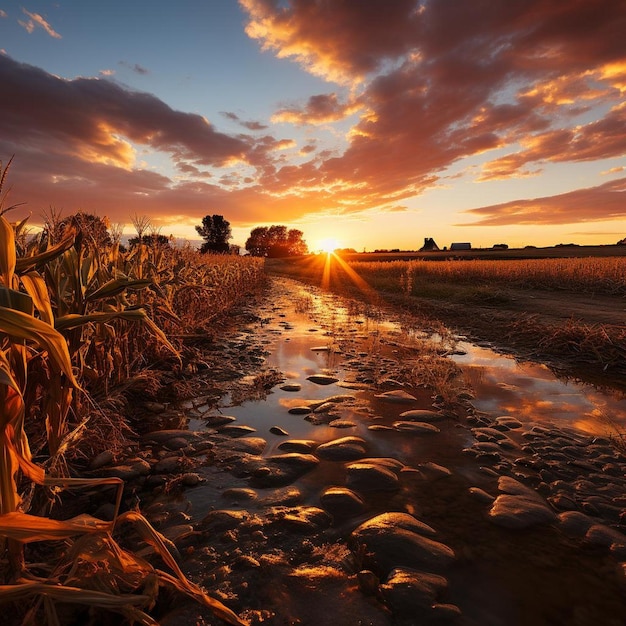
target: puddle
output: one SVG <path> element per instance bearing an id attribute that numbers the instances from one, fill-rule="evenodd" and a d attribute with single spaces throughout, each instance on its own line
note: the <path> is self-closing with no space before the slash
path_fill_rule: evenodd
<path id="1" fill-rule="evenodd" d="M 227 396 L 223 410 L 257 429 L 263 437 L 268 436 L 268 453 L 272 453 L 282 438 L 267 432 L 274 425 L 287 431 L 291 437 L 324 441 L 344 434 L 360 434 L 367 424 L 359 424 L 345 433 L 334 428 L 311 425 L 300 417 L 287 414 L 287 409 L 302 404 L 302 400 L 320 400 L 331 395 L 350 393 L 370 403 L 374 394 L 335 385 L 319 385 L 308 381 L 307 377 L 321 372 L 333 374 L 341 380 L 352 377 L 354 368 L 346 368 L 346 359 L 380 358 L 383 369 L 384 352 L 381 346 L 386 338 L 422 339 L 425 335 L 419 331 L 407 331 L 400 321 L 370 317 L 355 305 L 351 307 L 333 295 L 314 292 L 311 288 L 299 287 L 301 294 L 294 300 L 306 303 L 305 311 L 274 309 L 272 321 L 262 330 L 270 338 L 266 365 L 282 372 L 289 383 L 299 383 L 302 389 L 296 394 L 280 390 L 280 384 L 264 399 L 230 407 Z M 572 428 L 587 434 L 604 436 L 626 431 L 626 398 L 623 393 L 600 389 L 590 385 L 560 379 L 545 365 L 517 361 L 513 358 L 465 341 L 456 343 L 458 353 L 450 357 L 463 370 L 463 378 L 474 396 L 472 403 L 477 410 L 493 417 L 506 415 L 514 417 L 526 424 L 534 423 Z M 343 417 L 351 419 L 350 411 L 345 411 Z M 425 396 L 426 408 L 431 401 Z"/>
<path id="2" fill-rule="evenodd" d="M 546 365 L 517 361 L 511 357 L 501 355 L 491 350 L 461 341 L 458 347 L 467 354 L 450 357 L 463 368 L 464 376 L 472 388 L 475 398 L 472 402 L 477 409 L 492 415 L 510 415 L 526 423 L 554 424 L 561 427 L 567 426 L 588 434 L 605 435 L 626 430 L 626 399 L 623 393 L 601 390 L 590 385 L 558 379 Z"/>
<path id="3" fill-rule="evenodd" d="M 309 538 L 330 559 L 329 545 L 340 546 L 359 523 L 385 512 L 407 512 L 436 529 L 436 537 L 454 550 L 457 560 L 447 573 L 449 584 L 444 600 L 460 608 L 464 624 L 523 626 L 530 624 L 619 624 L 613 618 L 626 611 L 617 566 L 604 548 L 565 535 L 557 518 L 562 510 L 595 516 L 594 520 L 622 530 L 624 511 L 624 461 L 607 441 L 594 442 L 589 435 L 605 435 L 610 431 L 609 417 L 618 429 L 626 428 L 626 400 L 622 396 L 558 378 L 545 366 L 518 361 L 459 339 L 452 359 L 461 369 L 461 381 L 472 388 L 472 412 L 462 418 L 445 413 L 433 434 L 404 431 L 394 425 L 408 409 L 434 410 L 432 392 L 416 384 L 406 388 L 416 400 L 408 405 L 377 397 L 381 391 L 372 382 L 392 378 L 418 358 L 428 336 L 399 319 L 386 319 L 378 312 L 294 282 L 277 280 L 275 301 L 260 312 L 263 322 L 248 332 L 253 351 L 261 344 L 266 353 L 263 369 L 281 371 L 286 381 L 272 387 L 264 397 L 240 401 L 241 393 L 223 396 L 217 411 L 254 430 L 249 436 L 267 442 L 261 454 L 239 454 L 220 433 L 221 457 L 204 469 L 206 482 L 186 493 L 194 521 L 220 506 L 246 515 L 269 515 L 263 543 L 238 545 L 231 534 L 219 535 L 221 558 L 239 558 L 238 549 L 261 561 L 268 550 L 274 554 L 284 550 L 285 563 L 304 558 L 292 545 L 293 535 L 281 527 L 272 535 L 283 486 L 254 481 L 267 474 L 286 440 L 313 440 L 309 456 L 317 456 L 316 465 L 284 487 L 297 499 L 288 506 L 319 507 L 328 487 L 352 487 L 366 506 L 362 514 L 334 519 L 327 535 L 310 533 Z M 349 482 L 349 461 L 324 457 L 316 445 L 349 436 L 362 438 L 366 457 L 400 462 L 397 487 L 389 491 Z M 490 521 L 490 505 L 500 492 L 500 478 L 523 482 L 536 494 L 553 521 L 528 527 L 508 527 Z M 352 618 L 375 606 L 354 584 L 354 571 L 332 561 L 335 574 L 348 585 L 344 594 L 322 594 L 336 611 L 347 606 L 343 619 L 317 615 L 315 621 L 295 619 L 290 623 L 340 624 L 347 626 L 362 622 Z M 307 591 L 319 589 L 311 566 L 306 589 L 295 590 L 290 572 L 287 584 L 278 568 L 263 570 L 269 587 L 287 585 L 291 590 L 282 597 L 275 615 L 301 611 Z M 329 412 L 294 414 L 289 410 L 336 396 L 353 396 L 335 404 Z M 368 624 L 388 626 L 393 622 L 383 609 Z M 497 430 L 501 416 L 518 419 L 521 424 Z M 337 379 L 329 384 L 314 383 L 309 377 L 322 374 Z M 189 421 L 191 431 L 207 429 L 199 416 Z M 250 499 L 230 499 L 233 486 L 249 495 Z M 280 389 L 284 384 L 295 385 L 296 392 Z M 424 625 L 442 622 L 424 617 Z M 626 543 L 615 554 L 626 555 Z M 477 500 L 471 489 L 482 492 Z M 264 607 L 269 600 L 261 593 Z"/>

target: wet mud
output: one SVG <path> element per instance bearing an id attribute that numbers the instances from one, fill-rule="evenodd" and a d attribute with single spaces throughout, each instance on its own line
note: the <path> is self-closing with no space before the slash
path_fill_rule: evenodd
<path id="1" fill-rule="evenodd" d="M 513 626 L 566 624 L 619 626 L 626 623 L 626 464 L 617 432 L 626 421 L 626 407 L 621 397 L 554 379 L 547 370 L 505 361 L 500 372 L 492 366 L 501 356 L 457 338 L 434 338 L 387 313 L 283 279 L 277 279 L 268 298 L 255 309 L 256 319 L 222 342 L 224 366 L 240 371 L 236 378 L 175 408 L 179 423 L 144 434 L 142 452 L 122 466 L 104 463 L 93 471 L 134 480 L 143 513 L 177 546 L 185 572 L 253 625 L 422 625 Z M 194 604 L 174 600 L 160 607 L 162 625 L 219 624 L 219 620 Z M 252 372 L 236 365 L 252 358 L 257 365 Z M 455 369 L 439 368 L 441 358 L 453 362 Z"/>

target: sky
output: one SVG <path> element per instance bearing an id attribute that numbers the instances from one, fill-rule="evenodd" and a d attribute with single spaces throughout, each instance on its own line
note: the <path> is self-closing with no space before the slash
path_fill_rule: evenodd
<path id="1" fill-rule="evenodd" d="M 6 214 L 13 221 L 30 214 L 29 224 L 35 227 L 52 214 L 69 215 L 80 210 L 102 216 L 131 234 L 133 219 L 146 216 L 161 234 L 193 240 L 204 215 L 221 214 L 231 223 L 234 243 L 243 245 L 253 227 L 280 223 L 302 231 L 311 251 L 332 243 L 357 250 L 418 249 L 429 236 L 441 246 L 470 241 L 474 247 L 615 243 L 626 235 L 626 0 L 178 0 L 174 3 L 143 0 L 0 0 L 0 160 L 4 166 L 14 157 L 3 187 L 3 207 L 19 205 Z"/>

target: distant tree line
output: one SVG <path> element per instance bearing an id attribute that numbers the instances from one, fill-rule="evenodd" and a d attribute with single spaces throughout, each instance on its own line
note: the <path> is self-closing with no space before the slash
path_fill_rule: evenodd
<path id="1" fill-rule="evenodd" d="M 267 227 L 257 227 L 252 230 L 248 239 L 245 244 L 245 248 L 252 256 L 273 258 L 303 255 L 308 253 L 308 246 L 304 240 L 302 231 L 295 229 L 289 229 L 283 225 L 274 225 Z M 201 253 L 225 253 L 232 252 L 233 247 L 228 242 L 232 237 L 230 223 L 221 215 L 208 215 L 203 218 L 201 226 L 196 226 L 196 231 L 204 240 L 200 248 Z"/>

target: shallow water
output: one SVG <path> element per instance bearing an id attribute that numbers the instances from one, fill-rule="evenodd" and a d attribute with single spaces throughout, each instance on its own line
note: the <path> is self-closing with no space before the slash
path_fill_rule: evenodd
<path id="1" fill-rule="evenodd" d="M 305 380 L 308 376 L 321 372 L 332 373 L 341 380 L 348 374 L 344 365 L 344 356 L 334 350 L 339 342 L 365 343 L 355 348 L 358 354 L 380 350 L 383 337 L 408 336 L 401 322 L 386 318 L 373 319 L 346 305 L 334 296 L 313 292 L 308 312 L 288 312 L 288 318 L 275 317 L 265 330 L 272 337 L 270 353 L 267 358 L 267 365 L 284 373 L 288 381 L 302 384 L 302 390 L 296 394 L 275 387 L 266 399 L 228 408 L 229 413 L 264 431 L 275 425 L 285 429 L 293 437 L 327 440 L 337 430 L 328 427 L 312 426 L 297 416 L 286 414 L 284 409 L 300 404 L 303 398 L 314 400 L 337 394 L 350 393 L 371 401 L 372 393 L 349 390 L 335 385 L 321 386 Z M 626 431 L 626 397 L 624 393 L 558 377 L 546 365 L 520 361 L 486 347 L 459 340 L 454 354 L 449 357 L 462 368 L 464 380 L 473 395 L 472 403 L 476 409 L 491 416 L 510 415 L 525 423 L 552 424 L 602 436 Z M 281 437 L 270 435 L 270 443 L 279 443 Z M 274 314 L 287 315 L 278 308 Z M 307 295 L 310 288 L 300 287 Z M 314 348 L 330 348 L 324 352 Z"/>
<path id="2" fill-rule="evenodd" d="M 436 529 L 438 538 L 455 551 L 457 559 L 447 574 L 450 585 L 445 600 L 461 608 L 464 626 L 517 626 L 570 623 L 579 625 L 618 624 L 626 607 L 616 563 L 596 546 L 580 545 L 562 533 L 557 524 L 514 530 L 496 525 L 487 517 L 490 505 L 471 496 L 470 487 L 478 487 L 497 497 L 500 475 L 514 476 L 536 487 L 544 483 L 543 497 L 558 495 L 559 483 L 572 485 L 571 497 L 579 511 L 606 505 L 609 518 L 623 510 L 622 476 L 603 478 L 600 468 L 574 475 L 585 461 L 588 442 L 580 445 L 571 459 L 554 460 L 579 445 L 574 435 L 570 443 L 552 443 L 571 433 L 604 435 L 626 426 L 626 401 L 623 396 L 580 383 L 560 380 L 545 366 L 526 363 L 459 339 L 449 357 L 462 368 L 461 376 L 478 416 L 511 416 L 524 423 L 523 429 L 508 432 L 513 448 L 499 450 L 495 461 L 476 453 L 477 437 L 471 425 L 451 418 L 436 423 L 441 432 L 431 435 L 379 429 L 393 424 L 406 409 L 433 409 L 432 392 L 416 387 L 409 389 L 417 400 L 409 405 L 397 404 L 375 397 L 379 392 L 367 379 L 391 377 L 417 353 L 426 333 L 408 327 L 404 321 L 289 281 L 277 284 L 277 299 L 261 313 L 263 320 L 249 336 L 261 341 L 267 353 L 265 367 L 282 372 L 287 382 L 302 385 L 297 392 L 283 390 L 279 383 L 260 399 L 241 401 L 237 395 L 223 397 L 218 412 L 235 417 L 237 423 L 255 428 L 253 435 L 268 441 L 262 456 L 281 454 L 280 444 L 288 439 L 305 439 L 323 443 L 346 436 L 363 437 L 369 457 L 389 457 L 404 463 L 408 471 L 402 475 L 399 490 L 360 493 L 368 508 L 360 518 L 334 521 L 331 537 L 346 537 L 359 522 L 386 511 L 406 511 Z M 317 466 L 294 482 L 301 495 L 299 504 L 319 507 L 325 488 L 346 485 L 346 462 L 321 460 Z M 220 493 L 230 482 L 209 481 L 188 493 L 191 510 L 199 517 L 216 506 L 262 512 L 273 489 L 257 488 L 258 499 L 244 502 L 226 501 Z M 346 427 L 312 423 L 310 417 L 288 413 L 290 408 L 348 393 L 354 400 L 335 405 L 334 414 Z M 327 600 L 337 613 L 343 605 L 362 611 L 366 602 L 352 585 L 350 595 Z M 283 598 L 282 612 L 295 611 L 307 595 L 301 590 Z M 534 459 L 535 451 L 545 452 L 544 475 L 526 463 L 518 464 L 519 455 Z M 450 471 L 444 481 L 419 473 L 432 462 Z M 313 374 L 333 375 L 338 382 L 323 385 L 307 380 Z M 296 623 L 353 625 L 357 621 L 333 620 L 331 614 L 323 620 Z M 603 503 L 593 499 L 588 478 L 605 492 Z M 204 418 L 193 418 L 188 426 L 195 431 L 205 428 Z M 554 428 L 535 440 L 533 425 Z M 378 624 L 392 624 L 382 612 Z M 282 429 L 287 435 L 271 433 L 273 426 Z M 248 478 L 238 477 L 243 486 Z"/>

